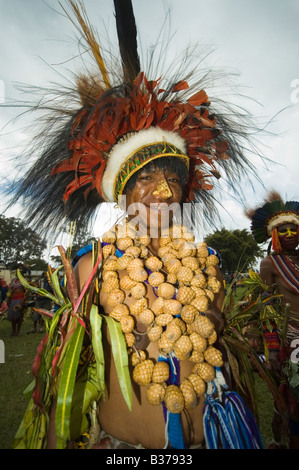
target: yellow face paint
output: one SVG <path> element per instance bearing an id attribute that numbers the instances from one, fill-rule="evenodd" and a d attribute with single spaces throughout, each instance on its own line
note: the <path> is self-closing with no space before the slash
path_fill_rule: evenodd
<path id="1" fill-rule="evenodd" d="M 283 230 L 279 230 L 278 233 L 279 236 L 295 236 L 297 235 L 297 231 L 296 230 L 292 230 L 289 228 L 287 228 Z"/>
<path id="2" fill-rule="evenodd" d="M 166 180 L 164 179 L 160 181 L 159 181 L 156 188 L 153 192 L 152 194 L 155 196 L 159 196 L 164 198 L 168 198 L 172 197 L 172 193 L 170 188 Z"/>

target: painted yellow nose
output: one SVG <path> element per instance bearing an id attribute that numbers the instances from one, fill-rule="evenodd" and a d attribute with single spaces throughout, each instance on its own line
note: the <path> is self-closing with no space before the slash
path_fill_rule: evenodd
<path id="1" fill-rule="evenodd" d="M 172 193 L 170 188 L 166 180 L 164 179 L 160 181 L 159 181 L 156 188 L 153 192 L 152 194 L 155 196 L 158 196 L 166 199 L 172 197 Z"/>

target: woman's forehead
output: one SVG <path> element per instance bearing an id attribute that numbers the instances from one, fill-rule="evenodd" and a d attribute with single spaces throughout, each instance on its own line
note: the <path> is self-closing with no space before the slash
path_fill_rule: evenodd
<path id="1" fill-rule="evenodd" d="M 298 230 L 297 229 L 297 225 L 293 223 L 287 223 L 280 225 L 278 228 L 279 231 L 285 230 L 289 228 L 290 229 Z"/>

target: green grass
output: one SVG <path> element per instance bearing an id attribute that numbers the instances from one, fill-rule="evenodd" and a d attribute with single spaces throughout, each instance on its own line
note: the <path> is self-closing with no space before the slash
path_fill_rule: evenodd
<path id="1" fill-rule="evenodd" d="M 23 394 L 25 389 L 33 379 L 32 370 L 33 361 L 39 343 L 43 337 L 43 333 L 26 334 L 33 326 L 32 319 L 25 318 L 21 329 L 20 336 L 16 337 L 10 336 L 11 330 L 11 323 L 6 320 L 0 320 L 0 340 L 4 341 L 5 355 L 5 362 L 0 364 L 0 449 L 11 449 L 13 440 L 28 404 L 28 400 Z"/>

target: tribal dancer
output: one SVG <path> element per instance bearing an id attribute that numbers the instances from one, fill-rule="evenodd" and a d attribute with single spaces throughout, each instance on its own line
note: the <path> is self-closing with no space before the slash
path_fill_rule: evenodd
<path id="1" fill-rule="evenodd" d="M 58 109 L 54 116 L 55 100 L 51 104 L 47 130 L 38 142 L 41 154 L 19 185 L 18 196 L 24 199 L 30 220 L 47 229 L 51 222 L 56 229 L 65 219 L 85 224 L 103 201 L 118 202 L 127 210 L 127 218 L 104 235 L 98 249 L 85 249 L 79 254 L 74 268 L 78 289 L 70 267 L 65 259 L 68 301 L 55 285 L 59 295 L 54 301 L 60 305 L 40 346 L 34 366 L 36 379 L 32 400 L 16 437 L 15 447 L 57 447 L 76 446 L 77 438 L 91 428 L 89 447 L 185 448 L 205 446 L 209 448 L 262 448 L 262 443 L 254 419 L 238 395 L 228 390 L 222 369 L 225 360 L 216 342 L 223 325 L 220 309 L 223 297 L 223 283 L 217 254 L 202 242 L 196 242 L 190 230 L 180 223 L 175 224 L 173 213 L 180 219 L 184 203 L 200 202 L 201 214 L 193 214 L 193 219 L 210 221 L 216 205 L 211 180 L 223 176 L 230 187 L 236 189 L 241 175 L 248 174 L 250 163 L 245 156 L 244 148 L 248 148 L 248 120 L 242 128 L 242 116 L 216 112 L 199 81 L 194 81 L 194 75 L 187 70 L 186 54 L 179 70 L 172 66 L 173 78 L 159 77 L 142 70 L 137 52 L 136 29 L 131 2 L 127 0 L 114 1 L 122 69 L 116 70 L 114 56 L 110 67 L 104 58 L 81 3 L 69 2 L 99 71 L 78 77 L 76 93 L 64 92 L 72 106 L 78 92 L 82 103 L 77 109 Z"/>
<path id="2" fill-rule="evenodd" d="M 273 191 L 269 195 L 264 204 L 254 211 L 248 212 L 248 216 L 252 219 L 251 229 L 254 237 L 258 243 L 262 243 L 270 239 L 267 257 L 262 260 L 260 266 L 260 275 L 266 285 L 271 286 L 276 285 L 278 291 L 282 296 L 282 305 L 289 306 L 287 310 L 288 320 L 286 338 L 281 338 L 274 324 L 272 331 L 265 330 L 265 337 L 269 352 L 269 361 L 273 370 L 278 372 L 282 378 L 281 390 L 284 395 L 289 411 L 290 448 L 299 448 L 299 414 L 298 393 L 291 385 L 289 375 L 284 373 L 299 341 L 299 253 L 298 249 L 299 239 L 299 201 L 288 201 L 284 203 L 281 197 L 277 192 Z M 274 416 L 273 432 L 276 437 L 274 441 L 279 441 L 278 416 Z M 298 370 L 294 373 L 298 375 Z"/>

